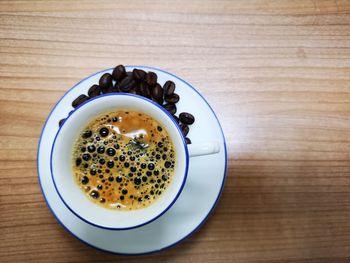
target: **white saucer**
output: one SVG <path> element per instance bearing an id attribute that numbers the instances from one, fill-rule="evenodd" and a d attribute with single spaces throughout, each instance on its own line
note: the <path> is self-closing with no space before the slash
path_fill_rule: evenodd
<path id="1" fill-rule="evenodd" d="M 202 96 L 189 84 L 176 76 L 169 73 L 152 67 L 136 66 L 128 66 L 126 70 L 131 71 L 134 67 L 155 72 L 158 76 L 158 82 L 162 85 L 167 80 L 172 80 L 176 85 L 176 91 L 180 96 L 180 101 L 177 105 L 178 113 L 185 111 L 192 113 L 197 121 L 191 126 L 188 136 L 192 141 L 192 143 L 216 140 L 220 143 L 221 149 L 218 154 L 191 158 L 187 181 L 183 190 L 177 201 L 166 213 L 156 220 L 144 226 L 135 229 L 116 231 L 98 228 L 83 221 L 77 217 L 63 204 L 54 187 L 50 172 L 50 152 L 53 141 L 58 129 L 58 123 L 60 119 L 67 117 L 68 113 L 73 109 L 71 105 L 72 101 L 82 93 L 86 94 L 90 86 L 97 83 L 101 75 L 107 72 L 112 72 L 112 68 L 94 74 L 81 81 L 66 93 L 52 110 L 43 128 L 38 148 L 37 162 L 39 179 L 43 194 L 49 207 L 56 218 L 66 230 L 78 239 L 98 249 L 114 253 L 135 255 L 156 252 L 170 247 L 180 242 L 193 233 L 204 223 L 213 210 L 221 194 L 225 181 L 227 165 L 227 154 L 224 136 L 218 120 L 214 112 Z"/>

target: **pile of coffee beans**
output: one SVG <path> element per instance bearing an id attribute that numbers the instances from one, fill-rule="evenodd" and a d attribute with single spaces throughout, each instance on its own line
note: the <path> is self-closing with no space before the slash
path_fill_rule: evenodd
<path id="1" fill-rule="evenodd" d="M 171 114 L 179 125 L 186 140 L 186 144 L 191 144 L 191 140 L 187 136 L 189 132 L 189 126 L 193 124 L 195 120 L 194 116 L 188 112 L 183 112 L 176 116 L 177 109 L 176 104 L 180 101 L 180 96 L 175 93 L 176 86 L 175 83 L 169 80 L 162 86 L 157 82 L 158 78 L 156 73 L 150 71 L 148 72 L 141 69 L 135 69 L 131 72 L 128 72 L 123 65 L 119 65 L 114 68 L 112 74 L 106 73 L 100 77 L 98 85 L 96 84 L 90 87 L 87 94 L 81 94 L 72 102 L 72 106 L 75 108 L 92 98 L 104 94 L 122 92 L 136 94 L 152 100 L 159 104 Z M 61 119 L 59 122 L 59 127 L 64 123 L 65 119 Z"/>

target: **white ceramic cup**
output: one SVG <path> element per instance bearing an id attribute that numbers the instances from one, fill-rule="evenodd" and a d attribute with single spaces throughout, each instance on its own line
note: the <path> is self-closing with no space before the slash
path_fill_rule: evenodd
<path id="1" fill-rule="evenodd" d="M 65 205 L 77 216 L 84 221 L 97 227 L 115 230 L 124 230 L 139 227 L 151 222 L 156 219 L 164 213 L 173 205 L 183 189 L 186 180 L 190 156 L 196 156 L 216 153 L 220 151 L 220 147 L 218 143 L 214 142 L 207 142 L 196 145 L 192 144 L 187 146 L 179 126 L 169 113 L 157 104 L 150 100 L 136 95 L 124 93 L 111 93 L 94 98 L 81 105 L 72 112 L 57 132 L 51 152 L 51 173 L 56 190 Z M 159 199 L 149 206 L 142 209 L 130 211 L 122 211 L 107 209 L 100 206 L 92 202 L 79 187 L 74 178 L 72 167 L 72 150 L 76 140 L 83 129 L 91 120 L 101 115 L 119 109 L 127 109 L 145 113 L 159 122 L 168 132 L 172 140 L 175 147 L 176 157 L 175 170 L 172 181 Z"/>

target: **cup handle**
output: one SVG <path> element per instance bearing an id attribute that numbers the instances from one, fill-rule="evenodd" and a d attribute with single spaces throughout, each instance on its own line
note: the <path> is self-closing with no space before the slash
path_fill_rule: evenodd
<path id="1" fill-rule="evenodd" d="M 214 154 L 219 152 L 220 150 L 220 146 L 218 142 L 208 142 L 204 143 L 192 144 L 187 145 L 188 147 L 189 156 L 192 157 L 206 155 Z"/>

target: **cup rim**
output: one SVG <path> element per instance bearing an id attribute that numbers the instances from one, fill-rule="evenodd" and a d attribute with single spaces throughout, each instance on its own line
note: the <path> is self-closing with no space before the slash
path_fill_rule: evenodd
<path id="1" fill-rule="evenodd" d="M 176 121 L 170 113 L 165 109 L 153 101 L 149 99 L 136 94 L 120 92 L 111 92 L 113 93 L 102 94 L 88 100 L 81 104 L 69 113 L 67 117 L 63 123 L 59 128 L 56 134 L 53 142 L 51 147 L 50 158 L 50 172 L 54 187 L 59 197 L 66 207 L 76 216 L 83 221 L 91 225 L 102 229 L 113 230 L 129 230 L 141 227 L 150 223 L 154 221 L 160 217 L 170 209 L 174 205 L 181 193 L 185 185 L 188 176 L 189 158 L 188 148 L 184 137 L 182 133 L 181 129 Z M 101 98 L 111 96 L 128 96 L 143 100 L 151 104 L 159 109 L 169 117 L 171 121 L 175 124 L 177 131 L 180 135 L 181 140 L 185 155 L 185 161 L 184 174 L 180 188 L 177 191 L 177 193 L 173 199 L 167 207 L 159 213 L 147 221 L 140 224 L 128 227 L 109 227 L 97 224 L 90 221 L 83 217 L 70 207 L 63 197 L 58 189 L 53 172 L 52 163 L 53 155 L 53 151 L 55 146 L 56 140 L 62 128 L 65 124 L 67 119 L 68 119 L 79 110 L 83 106 Z"/>

